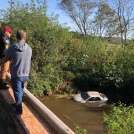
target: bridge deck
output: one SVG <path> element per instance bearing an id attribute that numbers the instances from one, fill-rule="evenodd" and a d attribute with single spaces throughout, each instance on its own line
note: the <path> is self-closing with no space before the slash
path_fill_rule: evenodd
<path id="1" fill-rule="evenodd" d="M 48 128 L 41 124 L 45 124 L 40 122 L 42 121 L 34 115 L 36 114 L 31 112 L 31 111 L 25 103 L 23 106 L 24 111 L 21 117 L 24 123 L 25 123 L 26 129 L 28 129 L 29 133 L 32 134 L 49 134 L 49 133 L 48 130 L 49 132 Z"/>
<path id="2" fill-rule="evenodd" d="M 23 127 L 24 130 L 25 128 L 25 132 L 20 132 L 23 129 L 18 127 L 17 129 L 20 129 L 18 130 L 20 134 L 22 133 L 23 134 L 25 133 L 30 134 L 49 134 L 50 132 L 49 128 L 48 130 L 48 125 L 41 121 L 41 120 L 32 109 L 31 111 L 30 107 L 26 104 L 24 102 L 23 107 L 23 114 L 20 116 L 16 116 L 17 119 Z M 7 91 L 0 91 L 0 93 L 3 97 L 4 101 L 5 99 L 8 104 L 14 103 L 13 93 L 11 88 Z M 1 129 L 1 126 L 0 128 L 0 134 L 6 134 L 1 132 L 1 131 L 5 131 Z"/>

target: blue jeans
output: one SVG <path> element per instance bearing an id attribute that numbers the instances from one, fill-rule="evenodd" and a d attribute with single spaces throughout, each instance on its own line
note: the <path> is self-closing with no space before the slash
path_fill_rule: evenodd
<path id="1" fill-rule="evenodd" d="M 24 83 L 28 80 L 28 76 L 22 76 L 24 77 L 19 77 L 13 78 L 11 79 L 12 83 L 12 86 L 14 94 L 15 100 L 17 105 L 22 104 L 22 100 L 24 92 L 23 90 L 24 88 Z"/>

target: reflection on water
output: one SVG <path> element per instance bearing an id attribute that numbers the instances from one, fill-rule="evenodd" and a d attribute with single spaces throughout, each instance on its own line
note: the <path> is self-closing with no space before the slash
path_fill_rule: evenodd
<path id="1" fill-rule="evenodd" d="M 103 109 L 94 108 L 90 108 L 87 106 L 86 105 L 75 102 L 72 100 L 63 98 L 49 97 L 45 97 L 40 100 L 50 109 L 63 121 L 71 128 L 74 130 L 77 127 L 75 126 L 79 126 L 81 128 L 86 129 L 89 134 L 102 134 L 104 133 L 103 126 Z"/>

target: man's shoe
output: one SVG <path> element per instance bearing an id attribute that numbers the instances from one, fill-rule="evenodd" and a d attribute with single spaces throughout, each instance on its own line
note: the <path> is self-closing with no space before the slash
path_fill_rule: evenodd
<path id="1" fill-rule="evenodd" d="M 16 104 L 16 113 L 17 115 L 21 115 L 23 112 L 22 108 L 22 104 L 18 104 L 17 106 Z"/>
<path id="2" fill-rule="evenodd" d="M 11 106 L 14 113 L 16 113 L 16 103 L 12 103 Z"/>
<path id="3" fill-rule="evenodd" d="M 0 90 L 7 90 L 9 88 L 8 83 L 4 80 L 0 80 Z"/>
<path id="4" fill-rule="evenodd" d="M 13 103 L 11 104 L 12 108 L 16 109 L 16 103 Z"/>

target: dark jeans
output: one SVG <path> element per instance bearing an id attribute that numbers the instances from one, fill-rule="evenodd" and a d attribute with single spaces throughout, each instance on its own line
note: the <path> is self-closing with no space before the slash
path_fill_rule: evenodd
<path id="1" fill-rule="evenodd" d="M 26 76 L 22 76 L 24 77 L 20 77 L 12 78 L 11 82 L 12 80 L 12 86 L 13 90 L 16 103 L 16 105 L 22 104 L 22 100 L 23 96 L 24 92 L 23 94 L 24 90 L 23 92 L 24 87 L 24 83 L 28 80 L 28 77 Z"/>

